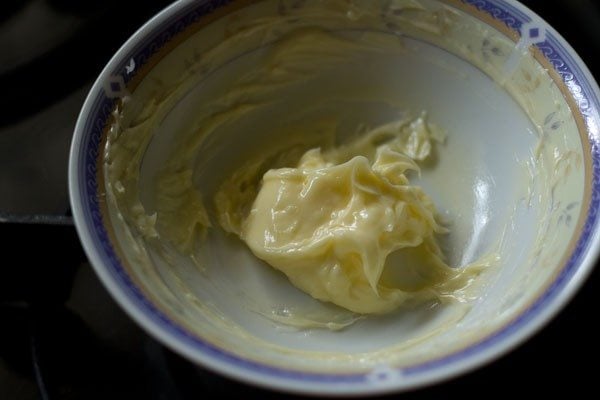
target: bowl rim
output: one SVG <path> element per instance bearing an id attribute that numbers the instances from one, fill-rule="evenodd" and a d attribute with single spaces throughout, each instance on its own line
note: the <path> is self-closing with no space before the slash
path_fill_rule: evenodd
<path id="1" fill-rule="evenodd" d="M 200 339 L 170 319 L 150 301 L 127 274 L 114 253 L 108 238 L 102 236 L 102 216 L 93 208 L 98 206 L 98 184 L 89 177 L 96 176 L 95 165 L 88 160 L 98 160 L 100 136 L 116 99 L 107 97 L 106 82 L 116 84 L 115 94 L 122 93 L 129 78 L 126 68 L 133 59 L 140 65 L 153 54 L 143 53 L 149 46 L 149 39 L 156 38 L 179 21 L 185 21 L 188 25 L 214 9 L 232 2 L 232 0 L 205 0 L 195 1 L 179 0 L 158 13 L 133 34 L 114 55 L 97 78 L 84 103 L 76 124 L 69 157 L 69 193 L 75 225 L 84 249 L 90 262 L 103 284 L 122 309 L 152 336 L 182 356 L 231 378 L 268 388 L 304 394 L 353 395 L 372 395 L 417 388 L 457 376 L 494 360 L 521 344 L 544 326 L 568 303 L 590 274 L 600 253 L 600 234 L 598 209 L 600 205 L 600 103 L 600 90 L 589 70 L 572 48 L 553 28 L 525 6 L 513 0 L 461 0 L 518 31 L 523 24 L 535 18 L 546 31 L 546 36 L 553 56 L 558 55 L 564 69 L 574 77 L 581 97 L 578 106 L 579 112 L 588 118 L 587 131 L 590 144 L 592 167 L 592 196 L 582 233 L 568 261 L 546 290 L 514 320 L 481 340 L 442 358 L 405 368 L 377 371 L 386 378 L 373 382 L 373 373 L 345 374 L 308 373 L 271 366 L 244 359 Z M 163 45 L 172 38 L 165 35 Z M 588 108 L 584 110 L 582 105 L 587 103 Z"/>

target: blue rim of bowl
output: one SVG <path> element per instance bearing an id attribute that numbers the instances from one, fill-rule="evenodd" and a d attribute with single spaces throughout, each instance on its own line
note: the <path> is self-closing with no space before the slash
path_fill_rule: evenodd
<path id="1" fill-rule="evenodd" d="M 169 335 L 205 354 L 254 373 L 261 373 L 270 376 L 310 382 L 355 384 L 369 381 L 368 373 L 349 374 L 309 373 L 268 366 L 257 362 L 241 358 L 200 339 L 172 320 L 149 300 L 141 288 L 136 285 L 121 263 L 112 245 L 102 216 L 97 166 L 101 142 L 108 122 L 116 105 L 116 99 L 107 97 L 104 91 L 99 90 L 91 93 L 86 102 L 91 110 L 83 120 L 78 121 L 77 135 L 82 136 L 79 147 L 73 146 L 71 157 L 70 174 L 77 178 L 74 190 L 81 199 L 81 216 L 75 219 L 79 229 L 87 232 L 103 266 L 107 269 L 112 279 L 131 302 L 157 326 Z M 427 373 L 456 362 L 468 359 L 495 346 L 520 331 L 547 308 L 564 290 L 579 270 L 591 247 L 598 222 L 598 209 L 600 205 L 600 134 L 588 131 L 592 165 L 591 199 L 580 236 L 571 255 L 563 268 L 545 292 L 515 319 L 501 329 L 480 341 L 462 350 L 438 359 L 402 368 L 402 374 L 407 377 Z M 216 0 L 184 4 L 152 29 L 151 34 L 130 49 L 127 54 L 119 54 L 120 62 L 116 64 L 112 71 L 104 71 L 103 76 L 121 76 L 125 85 L 134 77 L 126 72 L 126 66 L 133 58 L 138 69 L 148 61 L 153 55 L 173 38 L 202 17 L 236 0 Z M 553 30 L 545 24 L 546 40 L 536 45 L 568 87 L 588 127 L 591 122 L 600 125 L 597 111 L 600 107 L 595 83 L 587 79 L 579 63 L 562 44 Z M 503 0 L 460 0 L 463 4 L 471 6 L 503 23 L 515 32 L 519 32 L 523 24 L 530 22 L 531 18 L 519 8 Z"/>

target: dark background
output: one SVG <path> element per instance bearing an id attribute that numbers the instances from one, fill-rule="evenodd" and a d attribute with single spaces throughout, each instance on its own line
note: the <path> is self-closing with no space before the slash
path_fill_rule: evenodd
<path id="1" fill-rule="evenodd" d="M 140 25 L 170 2 L 161 0 L 140 2 L 87 0 L 6 0 L 0 3 L 0 245 L 4 260 L 0 264 L 0 399 L 167 399 L 184 400 L 206 396 L 228 395 L 276 398 L 281 395 L 234 382 L 194 366 L 167 350 L 140 330 L 115 304 L 98 281 L 82 254 L 69 217 L 66 173 L 69 143 L 77 114 L 93 81 L 114 52 Z M 428 388 L 392 396 L 412 399 L 494 395 L 510 397 L 532 391 L 540 398 L 566 390 L 576 398 L 595 391 L 599 350 L 595 291 L 599 289 L 597 268 L 575 299 L 545 328 L 526 343 L 502 358 L 474 372 Z M 531 0 L 523 2 L 558 30 L 584 60 L 596 78 L 600 78 L 600 65 L 596 55 L 600 50 L 600 7 L 592 0 Z"/>

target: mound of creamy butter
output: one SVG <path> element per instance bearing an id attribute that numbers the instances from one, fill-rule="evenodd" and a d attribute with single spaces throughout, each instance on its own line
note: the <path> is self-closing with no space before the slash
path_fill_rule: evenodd
<path id="1" fill-rule="evenodd" d="M 391 311 L 409 299 L 430 294 L 460 273 L 445 264 L 435 235 L 447 232 L 436 220 L 436 211 L 432 201 L 421 188 L 410 184 L 407 173 L 420 171 L 416 161 L 423 161 L 430 155 L 433 139 L 442 140 L 439 130 L 429 126 L 424 117 L 413 120 L 405 119 L 373 129 L 351 143 L 324 151 L 319 148 L 309 149 L 295 166 L 270 170 L 265 173 L 250 210 L 238 229 L 232 230 L 242 238 L 256 256 L 284 273 L 294 285 L 319 300 L 330 302 L 357 313 L 383 313 Z M 228 221 L 239 219 L 229 214 L 240 207 L 220 207 L 224 202 L 217 201 L 216 205 L 225 229 Z M 226 185 L 216 197 L 236 202 L 235 185 Z M 398 278 L 404 275 L 417 276 L 416 283 L 410 285 Z"/>

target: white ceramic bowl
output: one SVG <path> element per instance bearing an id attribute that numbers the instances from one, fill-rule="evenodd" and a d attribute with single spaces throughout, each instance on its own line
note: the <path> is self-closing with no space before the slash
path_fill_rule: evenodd
<path id="1" fill-rule="evenodd" d="M 517 2 L 498 0 L 364 2 L 326 2 L 329 12 L 313 11 L 320 1 L 221 1 L 177 2 L 146 23 L 114 56 L 93 86 L 77 122 L 70 158 L 70 194 L 77 229 L 92 265 L 115 299 L 148 332 L 185 357 L 217 372 L 251 383 L 292 392 L 342 394 L 373 394 L 417 387 L 470 370 L 508 351 L 542 327 L 572 296 L 592 269 L 598 252 L 598 208 L 600 200 L 600 127 L 598 88 L 586 67 L 568 44 L 540 18 Z M 256 260 L 241 243 L 215 230 L 200 249 L 208 261 L 203 271 L 171 247 L 164 255 L 144 248 L 144 242 L 120 215 L 121 209 L 107 194 L 105 147 L 108 136 L 128 132 L 129 126 L 150 120 L 148 141 L 138 143 L 142 157 L 138 180 L 124 190 L 139 191 L 140 199 L 150 214 L 154 175 L 168 159 L 178 135 L 191 135 L 195 110 L 244 72 L 287 31 L 300 26 L 314 26 L 340 33 L 373 31 L 400 37 L 407 50 L 401 54 L 375 54 L 359 68 L 344 68 L 329 88 L 340 98 L 369 89 L 375 100 L 345 109 L 355 124 L 387 121 L 394 112 L 376 97 L 390 99 L 415 113 L 426 109 L 430 119 L 448 131 L 448 142 L 439 150 L 435 167 L 425 169 L 419 182 L 453 222 L 445 244 L 450 261 L 460 266 L 494 250 L 500 253 L 500 262 L 481 275 L 476 298 L 466 303 L 399 311 L 386 316 L 366 318 L 341 331 L 288 329 L 253 311 L 257 303 L 288 309 L 321 305 L 295 289 L 281 276 Z M 200 149 L 193 182 L 204 190 L 214 185 L 235 167 L 248 149 L 259 149 L 274 138 L 238 127 Z M 310 96 L 282 99 L 284 109 L 293 113 L 308 106 Z M 276 113 L 257 122 L 264 133 L 277 124 Z M 219 55 L 206 64 L 206 56 L 217 47 Z M 165 101 L 148 113 L 157 98 Z M 366 17 L 362 6 L 375 12 Z M 271 28 L 260 25 L 270 17 Z"/>

